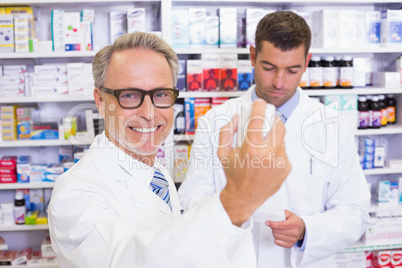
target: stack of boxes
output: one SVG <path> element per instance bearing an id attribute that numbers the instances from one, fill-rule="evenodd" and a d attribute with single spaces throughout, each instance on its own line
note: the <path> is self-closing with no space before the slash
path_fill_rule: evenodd
<path id="1" fill-rule="evenodd" d="M 26 65 L 4 65 L 3 68 L 3 77 L 2 75 L 0 83 L 1 81 L 0 95 L 5 96 L 22 96 L 24 95 L 25 87 L 25 83 Z"/>
<path id="2" fill-rule="evenodd" d="M 1 106 L 1 122 L 2 140 L 5 141 L 12 141 L 17 139 L 17 129 L 16 110 L 17 106 L 13 105 L 9 105 L 11 106 Z"/>
<path id="3" fill-rule="evenodd" d="M 4 156 L 0 161 L 0 183 L 16 183 L 17 181 L 17 157 L 15 156 Z"/>
<path id="4" fill-rule="evenodd" d="M 146 12 L 145 8 L 133 8 L 126 11 L 114 11 L 110 12 L 109 16 L 110 30 L 110 43 L 114 43 L 115 40 L 121 35 L 127 33 L 131 33 L 139 31 L 146 32 Z"/>
<path id="5" fill-rule="evenodd" d="M 375 143 L 375 139 L 363 137 L 360 137 L 359 140 L 358 152 L 359 154 L 361 167 L 364 169 L 380 168 L 384 167 L 385 161 L 385 147 L 381 146 L 376 146 Z"/>
<path id="6" fill-rule="evenodd" d="M 31 137 L 31 127 L 33 123 L 32 120 L 32 112 L 33 108 L 31 107 L 19 107 L 16 109 L 17 119 L 17 139 L 30 139 Z"/>

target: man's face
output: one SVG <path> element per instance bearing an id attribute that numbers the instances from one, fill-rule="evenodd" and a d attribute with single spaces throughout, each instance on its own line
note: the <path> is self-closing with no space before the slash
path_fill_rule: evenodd
<path id="1" fill-rule="evenodd" d="M 305 50 L 304 45 L 289 51 L 283 51 L 267 41 L 263 41 L 261 50 L 256 57 L 256 50 L 252 46 L 250 50 L 251 56 L 251 62 L 255 69 L 254 72 L 256 87 L 256 92 L 259 97 L 264 99 L 265 101 L 274 105 L 278 108 L 289 100 L 295 93 L 300 82 L 302 75 L 306 68 L 311 57 L 309 53 L 306 59 L 305 54 Z"/>
<path id="2" fill-rule="evenodd" d="M 135 109 L 125 109 L 121 107 L 115 97 L 107 93 L 103 93 L 104 99 L 103 107 L 100 108 L 97 100 L 98 109 L 105 120 L 105 132 L 109 140 L 128 153 L 143 156 L 149 156 L 153 157 L 157 152 L 159 147 L 167 137 L 172 126 L 174 118 L 174 107 L 161 109 L 162 108 L 155 108 L 151 100 L 150 96 L 145 96 L 144 100 L 141 106 Z M 140 49 L 131 49 L 114 53 L 111 58 L 103 87 L 113 89 L 136 88 L 148 91 L 157 88 L 173 88 L 173 80 L 171 70 L 166 60 L 162 55 L 148 50 Z M 97 94 L 101 94 L 97 88 L 95 91 L 95 99 L 97 99 Z"/>

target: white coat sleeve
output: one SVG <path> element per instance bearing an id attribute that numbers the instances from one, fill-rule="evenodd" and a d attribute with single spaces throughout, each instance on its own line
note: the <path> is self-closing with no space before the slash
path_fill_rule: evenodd
<path id="1" fill-rule="evenodd" d="M 306 248 L 303 253 L 298 247 L 292 247 L 292 257 L 291 262 L 296 267 L 309 267 L 309 263 L 329 256 L 358 241 L 368 226 L 369 222 L 368 206 L 370 198 L 370 194 L 365 177 L 360 166 L 352 131 L 348 126 L 341 124 L 339 130 L 340 135 L 339 140 L 339 154 L 335 156 L 338 158 L 339 164 L 334 167 L 327 182 L 327 189 L 324 189 L 325 207 L 325 211 L 321 213 L 316 213 L 312 215 L 299 215 L 305 222 L 307 234 Z"/>
<path id="2" fill-rule="evenodd" d="M 214 118 L 212 111 L 210 110 L 207 115 L 200 118 L 198 122 L 198 126 L 195 135 L 193 144 L 191 148 L 189 164 L 188 169 L 186 174 L 186 178 L 179 188 L 179 196 L 181 204 L 186 211 L 194 206 L 207 197 L 221 191 L 226 183 L 226 178 L 216 178 L 214 175 L 214 170 L 220 169 L 220 162 L 216 152 L 217 144 L 213 144 L 219 138 L 219 128 L 215 128 L 215 122 L 209 118 Z M 221 185 L 217 186 L 217 179 Z"/>
<path id="3" fill-rule="evenodd" d="M 138 267 L 157 268 L 161 267 L 180 268 L 194 267 L 198 268 L 213 267 L 256 267 L 255 256 L 250 227 L 243 229 L 232 225 L 220 202 L 218 194 L 213 195 L 196 207 L 179 217 L 171 220 L 167 224 L 150 220 L 146 225 L 148 219 L 139 210 L 137 224 L 130 223 L 118 215 L 116 211 L 110 208 L 108 202 L 102 195 L 95 191 L 91 192 L 87 185 L 83 184 L 67 191 L 63 189 L 55 189 L 49 208 L 49 228 L 53 246 L 58 256 L 60 267 L 83 267 L 87 268 L 116 267 L 122 268 L 129 267 Z"/>

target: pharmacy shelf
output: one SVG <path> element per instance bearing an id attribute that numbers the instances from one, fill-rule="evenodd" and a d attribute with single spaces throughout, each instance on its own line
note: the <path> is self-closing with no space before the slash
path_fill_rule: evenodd
<path id="1" fill-rule="evenodd" d="M 238 97 L 244 94 L 247 91 L 227 91 L 223 92 L 221 91 L 189 91 L 187 92 L 180 92 L 179 94 L 179 98 L 190 98 L 188 97 L 197 98 L 203 98 L 222 97 Z"/>
<path id="2" fill-rule="evenodd" d="M 92 95 L 80 96 L 57 95 L 56 95 L 52 95 L 54 96 L 9 96 L 1 97 L 0 102 L 1 103 L 35 103 L 54 102 L 77 102 L 90 101 L 94 101 L 94 97 Z"/>
<path id="3" fill-rule="evenodd" d="M 8 265 L 0 266 L 3 268 L 19 268 L 23 267 L 40 268 L 57 268 L 61 267 L 59 265 L 51 264 L 30 265 L 28 266 L 24 264 L 22 264 L 20 265 L 13 266 Z"/>
<path id="4" fill-rule="evenodd" d="M 17 225 L 13 224 L 15 225 L 0 225 L 0 231 L 22 231 L 41 230 L 48 230 L 49 228 L 50 227 L 46 224 L 32 225 Z"/>
<path id="5" fill-rule="evenodd" d="M 0 59 L 22 59 L 41 58 L 61 58 L 82 57 L 94 57 L 96 53 L 95 51 L 74 51 L 60 52 L 56 52 L 50 51 L 52 52 L 46 52 L 38 53 L 40 52 L 24 53 L 0 53 Z"/>
<path id="6" fill-rule="evenodd" d="M 72 140 L 24 140 L 6 141 L 0 142 L 0 148 L 4 148 L 23 147 L 35 147 L 48 146 L 79 145 L 87 145 L 91 144 L 91 141 L 82 142 L 75 139 L 70 139 Z"/>
<path id="7" fill-rule="evenodd" d="M 19 268 L 23 267 L 40 268 L 57 268 L 61 267 L 59 265 L 51 264 L 29 265 L 29 266 L 22 264 L 20 265 L 12 266 L 8 265 L 0 266 L 3 268 Z"/>
<path id="8" fill-rule="evenodd" d="M 93 4 L 100 3 L 109 3 L 112 1 L 108 0 L 4 0 L 3 2 L 2 0 L 2 5 L 21 4 L 27 5 L 30 4 L 47 4 L 52 3 L 50 4 L 70 3 L 81 3 L 79 4 L 86 3 L 95 3 Z M 120 2 L 145 2 L 145 0 L 114 0 L 113 2 L 117 3 Z M 150 2 L 149 1 L 159 2 L 162 0 L 146 0 L 146 1 Z"/>
<path id="9" fill-rule="evenodd" d="M 178 142 L 181 141 L 190 141 L 190 142 L 194 140 L 194 135 L 177 134 L 176 134 L 174 136 L 174 141 Z"/>
<path id="10" fill-rule="evenodd" d="M 389 168 L 385 167 L 383 168 L 379 168 L 369 169 L 363 170 L 364 175 L 378 175 L 391 174 L 395 174 L 402 173 L 402 168 Z"/>
<path id="11" fill-rule="evenodd" d="M 371 53 L 402 53 L 402 47 L 386 47 L 382 48 L 378 48 L 311 48 L 310 51 L 313 54 L 358 54 Z M 176 48 L 175 50 L 177 54 L 206 54 L 210 53 L 215 54 L 249 54 L 250 52 L 249 48 L 189 48 Z"/>
<path id="12" fill-rule="evenodd" d="M 320 89 L 314 90 L 310 89 L 302 90 L 310 96 L 318 96 L 339 95 L 367 95 L 388 94 L 402 94 L 402 88 L 391 88 L 371 87 L 365 87 L 365 88 L 343 89 Z"/>
<path id="13" fill-rule="evenodd" d="M 402 213 L 402 205 L 381 205 L 381 206 L 374 204 L 372 204 L 369 209 L 368 212 L 371 213 L 384 212 L 389 211 L 398 214 L 398 215 Z"/>
<path id="14" fill-rule="evenodd" d="M 279 0 L 274 2 L 275 3 L 283 3 L 306 4 L 310 3 L 315 4 L 324 4 L 331 3 L 335 4 L 340 3 L 360 4 L 373 3 L 382 3 L 386 4 L 391 3 L 400 3 L 400 0 L 366 0 L 368 1 L 362 0 L 328 0 L 324 1 L 320 0 Z M 219 6 L 221 2 L 228 3 L 243 3 L 246 1 L 242 0 L 222 0 L 218 1 L 214 0 L 191 0 L 193 1 L 185 0 L 173 0 L 173 3 L 190 3 L 194 4 L 199 3 L 214 4 L 212 3 L 219 4 Z M 267 2 L 267 0 L 251 0 L 246 2 L 249 5 L 253 3 L 257 3 L 270 4 L 273 2 Z"/>
<path id="15" fill-rule="evenodd" d="M 355 131 L 355 136 L 377 135 L 383 135 L 398 134 L 402 134 L 402 126 L 400 125 L 388 125 L 385 127 L 384 127 L 377 129 L 359 129 Z"/>
<path id="16" fill-rule="evenodd" d="M 339 252 L 342 253 L 349 253 L 365 251 L 375 251 L 379 250 L 396 249 L 402 248 L 402 243 L 385 245 L 382 245 L 368 246 L 363 243 L 358 243 L 343 250 Z"/>
<path id="17" fill-rule="evenodd" d="M 36 189 L 49 188 L 53 188 L 55 184 L 54 182 L 36 182 L 34 183 L 0 183 L 0 190 L 20 189 Z"/>

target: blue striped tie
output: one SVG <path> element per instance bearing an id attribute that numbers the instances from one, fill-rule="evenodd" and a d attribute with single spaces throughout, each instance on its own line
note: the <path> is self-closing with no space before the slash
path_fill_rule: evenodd
<path id="1" fill-rule="evenodd" d="M 170 199 L 169 189 L 169 185 L 167 181 L 162 173 L 159 168 L 157 168 L 154 173 L 154 175 L 150 184 L 150 187 L 153 192 L 157 195 L 164 201 L 165 201 L 172 211 L 172 209 Z"/>
<path id="2" fill-rule="evenodd" d="M 275 116 L 279 117 L 283 122 L 284 123 L 286 123 L 287 119 L 282 113 L 277 110 L 275 112 Z"/>

